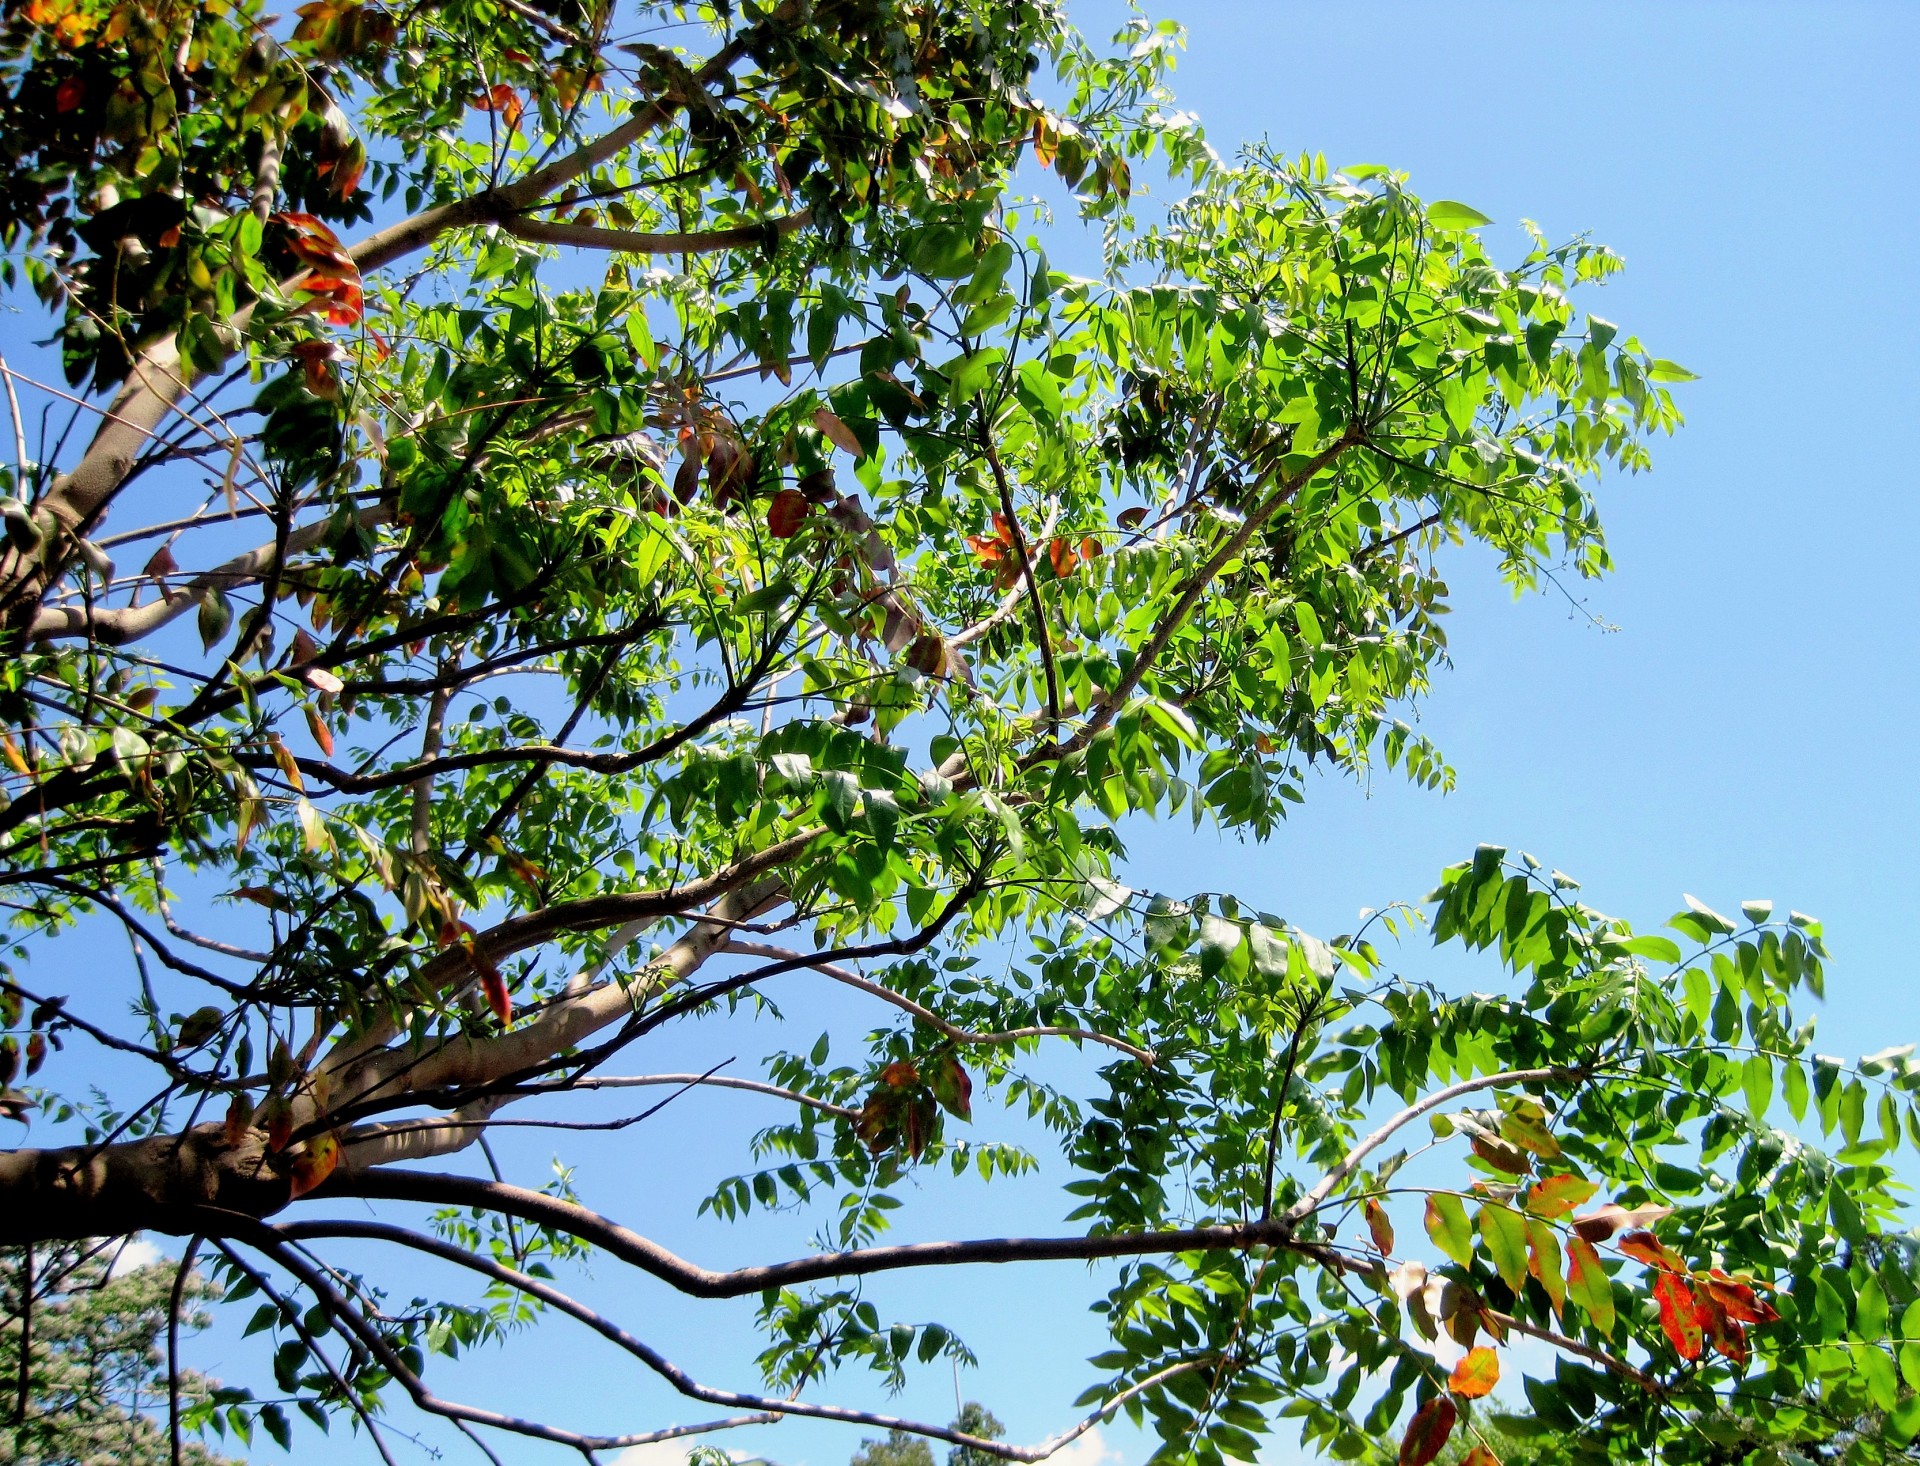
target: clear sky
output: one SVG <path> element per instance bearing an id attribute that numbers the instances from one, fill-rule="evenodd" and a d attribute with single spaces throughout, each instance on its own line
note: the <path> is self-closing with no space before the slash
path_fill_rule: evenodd
<path id="1" fill-rule="evenodd" d="M 1579 877 L 1592 904 L 1654 925 L 1689 891 L 1721 909 L 1758 895 L 1822 916 L 1836 957 L 1823 1029 L 1830 1051 L 1859 1052 L 1920 1035 L 1920 1001 L 1905 926 L 1917 896 L 1915 736 L 1920 697 L 1912 423 L 1920 400 L 1920 84 L 1920 5 L 1613 0 L 1609 3 L 1170 0 L 1156 8 L 1192 29 L 1175 84 L 1223 153 L 1248 140 L 1410 170 L 1417 193 L 1466 201 L 1496 219 L 1488 237 L 1520 254 L 1522 216 L 1557 236 L 1586 230 L 1625 253 L 1629 269 L 1594 305 L 1653 350 L 1702 374 L 1680 399 L 1690 425 L 1657 451 L 1655 472 L 1605 488 L 1618 575 L 1578 592 L 1511 601 L 1480 562 L 1455 561 L 1454 668 L 1425 707 L 1425 726 L 1457 764 L 1460 787 L 1445 799 L 1382 780 L 1369 792 L 1327 781 L 1276 840 L 1261 850 L 1176 827 L 1132 829 L 1134 884 L 1164 889 L 1231 888 L 1313 931 L 1348 931 L 1357 908 L 1423 895 L 1438 869 L 1485 839 L 1524 848 Z M 882 1313 L 954 1322 L 983 1356 L 961 1388 L 993 1406 L 1018 1440 L 1035 1441 L 1068 1423 L 1099 1339 L 1083 1305 L 1101 1290 L 1082 1268 L 886 1283 Z M 579 1148 L 586 1200 L 711 1266 L 804 1250 L 804 1230 L 786 1219 L 718 1230 L 692 1208 L 763 1114 L 742 1097 L 700 1095 L 676 1102 L 674 1120 Z M 703 1417 L 576 1330 L 558 1323 L 438 1376 L 447 1394 L 615 1429 Z M 692 1306 L 601 1263 L 597 1282 L 613 1311 L 713 1383 L 752 1387 L 751 1303 Z M 983 1189 L 927 1183 L 906 1237 L 1056 1227 L 1066 1201 L 1044 1179 Z M 860 1433 L 800 1425 L 715 1440 L 795 1466 L 841 1466 Z M 1140 1462 L 1145 1445 L 1122 1427 L 1076 1449 L 1070 1466 Z M 938 1369 L 915 1379 L 898 1409 L 944 1420 L 953 1383 Z M 550 1142 L 500 1145 L 509 1172 L 538 1181 Z M 362 1459 L 364 1449 L 304 1432 L 299 1459 Z M 241 1376 L 244 1346 L 217 1336 L 197 1364 Z M 510 1463 L 562 1461 L 563 1452 L 509 1441 L 497 1447 Z M 850 1379 L 821 1396 L 887 1407 L 880 1393 Z M 1072 12 L 1088 29 L 1106 29 L 1120 7 L 1078 2 Z M 691 1038 L 659 1068 L 724 1058 Z M 467 1448 L 430 1430 L 454 1460 Z M 674 1451 L 635 1459 L 678 1466 Z"/>

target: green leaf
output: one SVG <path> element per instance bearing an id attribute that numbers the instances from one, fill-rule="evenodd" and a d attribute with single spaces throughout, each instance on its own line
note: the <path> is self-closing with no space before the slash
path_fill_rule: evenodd
<path id="1" fill-rule="evenodd" d="M 1648 371 L 1648 376 L 1652 381 L 1680 383 L 1699 380 L 1696 374 L 1670 360 L 1655 359 Z"/>
<path id="2" fill-rule="evenodd" d="M 1737 924 L 1707 906 L 1691 895 L 1687 894 L 1682 897 L 1690 910 L 1713 931 L 1722 934 L 1730 934 L 1738 930 Z"/>
<path id="3" fill-rule="evenodd" d="M 1426 214 L 1429 221 L 1435 228 L 1447 231 L 1460 231 L 1481 227 L 1492 223 L 1491 218 L 1465 204 L 1451 200 L 1438 200 L 1427 205 Z"/>
<path id="4" fill-rule="evenodd" d="M 1681 948 L 1670 939 L 1657 935 L 1650 934 L 1633 937 L 1622 944 L 1629 954 L 1663 962 L 1676 963 L 1681 962 L 1683 954 Z"/>
<path id="5" fill-rule="evenodd" d="M 1486 1204 L 1480 1209 L 1478 1217 L 1479 1229 L 1498 1274 L 1511 1290 L 1517 1293 L 1523 1286 L 1528 1272 L 1526 1219 L 1518 1212 L 1499 1204 Z"/>
<path id="6" fill-rule="evenodd" d="M 1892 1411 L 1899 1402 L 1899 1380 L 1894 1358 L 1882 1348 L 1862 1346 L 1854 1349 L 1854 1358 L 1866 1383 L 1869 1395 L 1876 1407 L 1883 1411 Z"/>
<path id="7" fill-rule="evenodd" d="M 1434 1193 L 1428 1197 L 1425 1209 L 1425 1227 L 1430 1237 L 1445 1255 L 1463 1267 L 1470 1265 L 1473 1251 L 1473 1233 L 1461 1198 L 1451 1193 Z"/>
<path id="8" fill-rule="evenodd" d="M 1742 1065 L 1742 1084 L 1749 1111 L 1756 1118 L 1764 1118 L 1773 1098 L 1774 1086 L 1773 1065 L 1766 1054 L 1753 1054 Z"/>

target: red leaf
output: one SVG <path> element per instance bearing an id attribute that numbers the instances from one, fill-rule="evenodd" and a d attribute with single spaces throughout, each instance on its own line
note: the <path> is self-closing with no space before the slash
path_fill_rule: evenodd
<path id="1" fill-rule="evenodd" d="M 1048 544 L 1048 556 L 1056 577 L 1063 578 L 1071 574 L 1077 565 L 1077 554 L 1071 541 L 1064 537 L 1055 537 Z"/>
<path id="2" fill-rule="evenodd" d="M 1116 520 L 1119 527 L 1125 530 L 1136 530 L 1145 522 L 1148 512 L 1145 507 L 1134 506 L 1120 512 Z"/>
<path id="3" fill-rule="evenodd" d="M 919 1080 L 917 1067 L 909 1061 L 902 1060 L 891 1063 L 882 1070 L 878 1080 L 883 1084 L 897 1088 L 913 1085 Z"/>
<path id="4" fill-rule="evenodd" d="M 1654 1294 L 1659 1304 L 1661 1326 L 1669 1341 L 1683 1360 L 1692 1361 L 1699 1358 L 1703 1350 L 1703 1333 L 1695 1296 L 1685 1280 L 1674 1272 L 1662 1271 L 1655 1283 Z"/>
<path id="5" fill-rule="evenodd" d="M 235 1092 L 224 1121 L 223 1134 L 228 1146 L 237 1146 L 243 1139 L 253 1120 L 253 1107 L 245 1092 Z"/>
<path id="6" fill-rule="evenodd" d="M 690 447 L 675 475 L 672 488 L 674 497 L 681 505 L 689 504 L 698 492 L 702 464 L 702 460 Z"/>
<path id="7" fill-rule="evenodd" d="M 1754 1288 L 1715 1268 L 1707 1278 L 1696 1279 L 1696 1285 L 1730 1319 L 1745 1323 L 1768 1324 L 1778 1321 L 1779 1315 L 1770 1303 L 1758 1296 Z"/>
<path id="8" fill-rule="evenodd" d="M 1527 1153 L 1516 1146 L 1495 1136 L 1480 1135 L 1472 1138 L 1471 1147 L 1474 1153 L 1497 1169 L 1512 1175 L 1524 1175 L 1531 1169 L 1531 1160 Z"/>
<path id="9" fill-rule="evenodd" d="M 1430 1400 L 1414 1414 L 1400 1448 L 1397 1466 L 1429 1466 L 1444 1447 L 1457 1418 L 1457 1409 L 1449 1397 L 1440 1395 Z"/>
<path id="10" fill-rule="evenodd" d="M 284 1097 L 276 1095 L 269 1099 L 263 1109 L 267 1116 L 266 1128 L 269 1151 L 277 1153 L 285 1149 L 290 1140 L 292 1131 L 292 1118 L 291 1107 Z"/>
<path id="11" fill-rule="evenodd" d="M 56 111 L 63 114 L 75 110 L 84 99 L 85 89 L 83 81 L 77 76 L 67 78 L 60 83 L 55 92 L 55 103 Z"/>
<path id="12" fill-rule="evenodd" d="M 504 975 L 474 940 L 468 935 L 459 941 L 467 957 L 469 964 L 479 978 L 489 1006 L 497 1019 L 504 1026 L 511 1022 L 512 1004 Z"/>
<path id="13" fill-rule="evenodd" d="M 1640 1230 L 1627 1233 L 1619 1240 L 1618 1249 L 1624 1254 L 1649 1265 L 1677 1273 L 1685 1273 L 1688 1265 L 1650 1231 Z"/>
<path id="14" fill-rule="evenodd" d="M 812 506 L 804 494 L 793 488 L 784 488 L 774 495 L 767 512 L 767 528 L 775 538 L 786 539 L 796 534 L 810 513 Z"/>
<path id="15" fill-rule="evenodd" d="M 1708 1339 L 1714 1349 L 1736 1365 L 1745 1366 L 1749 1358 L 1746 1331 L 1741 1324 L 1731 1319 L 1703 1290 L 1696 1294 L 1700 1321 Z"/>
<path id="16" fill-rule="evenodd" d="M 1393 1228 L 1384 1208 L 1376 1198 L 1368 1198 L 1364 1203 L 1363 1212 L 1375 1249 L 1384 1256 L 1392 1254 L 1395 1240 Z"/>
<path id="17" fill-rule="evenodd" d="M 1448 1388 L 1454 1394 L 1462 1398 L 1479 1398 L 1489 1394 L 1498 1382 L 1500 1375 L 1500 1368 L 1496 1350 L 1482 1346 L 1470 1349 L 1456 1366 L 1449 1377 Z"/>

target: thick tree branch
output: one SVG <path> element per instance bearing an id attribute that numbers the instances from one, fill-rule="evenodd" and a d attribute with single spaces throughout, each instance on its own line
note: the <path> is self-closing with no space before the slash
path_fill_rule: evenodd
<path id="1" fill-rule="evenodd" d="M 538 1300 L 582 1323 L 647 1366 L 681 1394 L 706 1403 L 775 1416 L 788 1415 L 900 1430 L 1018 1462 L 1039 1462 L 1107 1416 L 1128 1397 L 1208 1361 L 1185 1361 L 1146 1379 L 1106 1404 L 1071 1430 L 1034 1448 L 1019 1447 L 945 1427 L 846 1408 L 719 1389 L 701 1384 L 658 1351 L 612 1321 L 543 1280 L 425 1234 L 375 1223 L 347 1224 L 360 1239 L 392 1242 L 472 1271 Z M 289 1242 L 303 1236 L 293 1227 L 268 1229 Z"/>
<path id="2" fill-rule="evenodd" d="M 502 231 L 531 242 L 643 255 L 711 253 L 756 245 L 768 245 L 811 224 L 811 211 L 804 209 L 782 218 L 702 232 L 646 233 L 512 217 L 497 221 Z"/>
<path id="3" fill-rule="evenodd" d="M 120 645 L 149 634 L 197 608 L 210 593 L 259 580 L 290 555 L 303 553 L 323 543 L 334 526 L 331 520 L 319 520 L 289 533 L 283 555 L 270 543 L 256 547 L 188 580 L 184 585 L 146 605 L 115 609 L 66 606 L 42 607 L 35 616 L 29 633 L 36 637 L 54 638 L 85 637 L 110 645 Z M 390 523 L 394 512 L 389 505 L 376 505 L 360 511 L 358 522 L 363 529 Z"/>
<path id="4" fill-rule="evenodd" d="M 400 1200 L 436 1205 L 474 1206 L 560 1230 L 585 1240 L 688 1295 L 704 1298 L 729 1298 L 826 1279 L 864 1276 L 900 1270 L 975 1264 L 1080 1260 L 1148 1256 L 1214 1249 L 1238 1251 L 1263 1246 L 1303 1251 L 1284 1219 L 1079 1237 L 998 1238 L 920 1243 L 833 1253 L 729 1271 L 713 1271 L 684 1260 L 653 1241 L 576 1204 L 535 1191 L 479 1178 L 382 1168 L 334 1178 L 313 1196 Z M 286 1223 L 286 1236 L 305 1238 L 365 1235 L 350 1229 L 379 1224 L 331 1221 Z"/>

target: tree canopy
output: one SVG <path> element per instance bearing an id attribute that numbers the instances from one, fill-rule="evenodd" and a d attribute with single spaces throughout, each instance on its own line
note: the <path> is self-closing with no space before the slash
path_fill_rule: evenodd
<path id="1" fill-rule="evenodd" d="M 1125 841 L 1177 816 L 1262 842 L 1322 769 L 1446 788 L 1453 776 L 1413 711 L 1446 661 L 1447 573 L 1497 574 L 1517 589 L 1607 571 L 1600 475 L 1644 468 L 1687 373 L 1590 308 L 1618 257 L 1584 238 L 1500 254 L 1468 205 L 1419 199 L 1402 174 L 1252 148 L 1224 161 L 1166 90 L 1177 30 L 1141 19 L 1101 46 L 1046 0 L 444 0 L 410 7 L 314 0 L 283 24 L 254 0 L 8 0 L 0 47 L 0 234 L 9 299 L 39 313 L 58 354 L 2 362 L 14 440 L 0 564 L 0 883 L 7 908 L 0 1105 L 40 1145 L 0 1152 L 0 1239 L 29 1257 L 83 1238 L 172 1233 L 267 1340 L 276 1399 L 223 1392 L 218 1420 L 248 1430 L 281 1400 L 370 1437 L 411 1404 L 474 1436 L 528 1436 L 582 1453 L 803 1416 L 947 1444 L 965 1459 L 1037 1460 L 1118 1411 L 1153 1426 L 1166 1462 L 1247 1459 L 1277 1429 L 1339 1459 L 1493 1459 L 1486 1400 L 1526 1338 L 1554 1363 L 1523 1383 L 1532 1418 L 1599 1458 L 1696 1462 L 1906 1449 L 1920 1425 L 1920 1309 L 1891 1156 L 1920 1126 L 1907 1049 L 1849 1063 L 1817 1054 L 1800 1006 L 1825 980 L 1820 923 L 1755 901 L 1731 918 L 1693 900 L 1660 931 L 1637 932 L 1529 855 L 1482 846 L 1419 903 L 1316 937 L 1242 893 L 1144 891 L 1128 883 Z M 869 1369 L 890 1385 L 993 1346 L 884 1313 L 888 1273 L 1051 1259 L 1111 1259 L 1093 1285 L 1109 1335 L 1073 1421 L 1039 1444 L 833 1404 L 836 1372 Z M 743 1155 L 715 1158 L 711 1221 L 788 1206 L 829 1239 L 818 1253 L 716 1271 L 591 1208 L 593 1172 L 523 1186 L 486 1164 L 490 1128 L 567 1124 L 581 1093 L 635 1089 L 630 1124 L 693 1085 L 787 1107 Z M 440 1393 L 431 1360 L 564 1314 L 716 1416 L 692 1428 L 519 1417 Z M 891 1245 L 884 1235 L 917 1171 L 1017 1176 L 1053 1144 L 1075 1205 L 1066 1234 Z M 699 1299 L 759 1298 L 758 1382 L 701 1381 L 587 1293 L 586 1252 Z M 749 1020 L 790 1035 L 756 1072 L 660 1072 L 667 1036 L 764 1046 Z M 463 1297 L 394 1301 L 423 1255 L 473 1276 Z M 1424 973 L 1423 929 L 1485 972 L 1467 994 Z M 1101 264 L 1076 275 L 1045 254 L 1071 228 Z M 848 991 L 874 1026 L 819 1033 Z"/>

